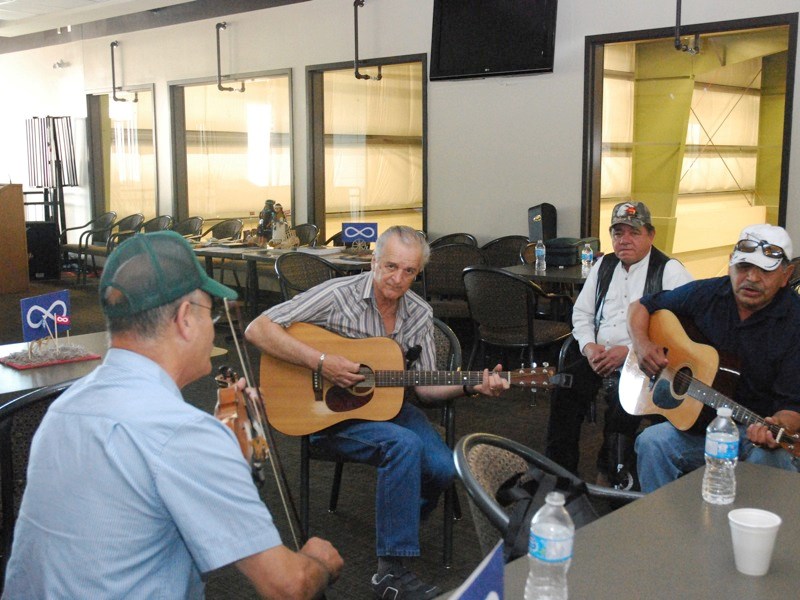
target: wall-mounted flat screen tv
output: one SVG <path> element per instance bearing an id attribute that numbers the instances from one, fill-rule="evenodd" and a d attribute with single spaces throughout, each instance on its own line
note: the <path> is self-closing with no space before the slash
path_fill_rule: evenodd
<path id="1" fill-rule="evenodd" d="M 430 74 L 430 80 L 469 78 L 544 72 L 553 72 L 557 0 L 434 0 L 433 27 Z"/>

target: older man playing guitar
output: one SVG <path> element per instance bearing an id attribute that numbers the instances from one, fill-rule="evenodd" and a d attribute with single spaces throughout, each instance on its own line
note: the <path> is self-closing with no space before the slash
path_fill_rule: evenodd
<path id="1" fill-rule="evenodd" d="M 646 376 L 654 378 L 669 367 L 682 367 L 676 356 L 664 348 L 670 344 L 654 343 L 651 315 L 657 311 L 665 309 L 682 318 L 688 318 L 702 335 L 717 351 L 737 357 L 741 370 L 733 400 L 749 415 L 740 426 L 741 439 L 739 459 L 791 470 L 798 470 L 795 445 L 791 435 L 800 428 L 800 297 L 786 286 L 793 272 L 791 239 L 782 227 L 761 224 L 745 227 L 731 255 L 728 276 L 693 282 L 670 291 L 644 297 L 630 305 L 628 325 L 639 367 Z M 670 423 L 661 423 L 645 430 L 637 440 L 638 469 L 642 490 L 649 492 L 704 464 L 704 440 L 700 426 L 688 431 L 680 431 Z M 781 441 L 791 452 L 780 448 Z"/>
<path id="2" fill-rule="evenodd" d="M 250 324 L 245 336 L 263 352 L 286 362 L 303 367 L 341 388 L 348 388 L 364 380 L 360 363 L 340 352 L 326 352 L 310 338 L 302 339 L 286 330 L 291 324 L 312 323 L 348 338 L 391 337 L 406 353 L 419 354 L 414 367 L 424 371 L 435 367 L 432 313 L 430 306 L 409 288 L 426 263 L 430 251 L 424 238 L 409 227 L 395 226 L 386 230 L 378 239 L 370 271 L 356 276 L 333 279 L 265 312 Z M 421 581 L 402 564 L 402 558 L 419 555 L 419 522 L 435 507 L 439 494 L 449 486 L 455 475 L 451 452 L 421 411 L 408 402 L 403 402 L 397 414 L 385 421 L 347 420 L 330 426 L 311 436 L 311 443 L 352 461 L 370 464 L 379 468 L 376 495 L 376 537 L 378 569 L 371 582 L 375 597 L 397 599 L 430 599 L 441 593 L 437 587 Z M 474 393 L 496 396 L 509 387 L 509 381 L 485 369 L 478 385 L 413 386 L 419 399 L 443 399 Z"/>

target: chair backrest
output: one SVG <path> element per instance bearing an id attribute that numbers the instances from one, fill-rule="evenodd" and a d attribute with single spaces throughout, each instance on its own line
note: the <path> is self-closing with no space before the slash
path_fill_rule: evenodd
<path id="1" fill-rule="evenodd" d="M 327 239 L 324 243 L 325 246 L 344 246 L 343 237 L 343 232 L 339 231 Z"/>
<path id="2" fill-rule="evenodd" d="M 521 249 L 520 254 L 520 258 L 521 262 L 527 264 L 531 264 L 531 265 L 535 263 L 535 256 L 536 242 L 529 242 Z"/>
<path id="3" fill-rule="evenodd" d="M 118 232 L 129 231 L 137 233 L 144 223 L 144 215 L 140 213 L 135 213 L 122 218 L 114 223 L 114 229 Z"/>
<path id="4" fill-rule="evenodd" d="M 453 233 L 451 234 L 447 234 L 436 239 L 430 242 L 430 247 L 432 248 L 444 245 L 457 243 L 470 245 L 478 247 L 477 240 L 472 234 L 466 233 Z"/>
<path id="5" fill-rule="evenodd" d="M 96 244 L 105 244 L 110 236 L 111 232 L 114 227 L 117 215 L 116 211 L 109 211 L 100 215 L 85 225 L 84 228 L 88 227 L 87 231 L 91 231 L 91 243 Z"/>
<path id="6" fill-rule="evenodd" d="M 495 239 L 482 246 L 488 266 L 503 267 L 512 266 L 522 262 L 521 255 L 523 250 L 528 243 L 528 237 L 520 235 L 509 235 Z"/>
<path id="7" fill-rule="evenodd" d="M 200 236 L 204 221 L 203 217 L 195 216 L 183 220 L 173 225 L 172 230 L 185 237 L 193 237 Z"/>
<path id="8" fill-rule="evenodd" d="M 509 514 L 494 498 L 501 484 L 517 473 L 525 473 L 530 465 L 561 478 L 565 478 L 576 485 L 583 485 L 582 480 L 572 473 L 534 450 L 510 439 L 486 433 L 474 433 L 461 438 L 456 445 L 454 455 L 456 470 L 469 496 L 471 509 L 482 552 L 487 553 L 506 532 L 510 522 Z M 621 490 L 586 484 L 590 499 L 604 499 L 620 505 L 642 497 L 641 493 Z"/>
<path id="9" fill-rule="evenodd" d="M 462 352 L 459 340 L 456 335 L 450 327 L 439 319 L 433 318 L 434 332 L 434 340 L 436 352 L 436 370 L 449 371 L 455 371 L 462 367 Z"/>
<path id="10" fill-rule="evenodd" d="M 476 266 L 467 268 L 463 272 L 463 280 L 472 320 L 483 330 L 508 330 L 514 328 L 527 328 L 529 345 L 533 344 L 533 329 L 539 295 L 544 297 L 544 292 L 535 284 L 525 278 L 495 267 Z"/>
<path id="11" fill-rule="evenodd" d="M 141 231 L 146 233 L 171 229 L 173 224 L 173 217 L 169 215 L 161 215 L 145 222 L 141 227 Z"/>
<path id="12" fill-rule="evenodd" d="M 339 275 L 339 271 L 335 266 L 321 258 L 304 252 L 291 252 L 279 256 L 275 264 L 275 269 L 278 277 L 282 295 L 284 300 L 289 300 L 298 294 Z"/>
<path id="13" fill-rule="evenodd" d="M 18 397 L 0 406 L 0 494 L 2 518 L 2 542 L 0 562 L 0 587 L 4 577 L 6 565 L 13 541 L 13 531 L 26 482 L 27 468 L 32 438 L 50 404 L 74 382 L 70 381 L 56 385 L 45 387 Z"/>
<path id="14" fill-rule="evenodd" d="M 433 247 L 430 254 L 430 259 L 423 272 L 423 287 L 426 298 L 430 298 L 434 296 L 446 296 L 452 298 L 466 298 L 462 277 L 463 269 L 469 266 L 485 264 L 485 258 L 482 251 L 476 246 L 465 244 L 449 244 L 441 246 Z"/>
<path id="15" fill-rule="evenodd" d="M 314 246 L 319 232 L 319 229 L 317 225 L 310 223 L 304 223 L 294 227 L 295 234 L 296 234 L 301 245 Z"/>
<path id="16" fill-rule="evenodd" d="M 200 237 L 205 237 L 208 235 L 213 238 L 219 240 L 226 240 L 230 239 L 235 240 L 239 238 L 243 227 L 243 223 L 241 219 L 228 219 L 216 223 L 205 231 Z"/>

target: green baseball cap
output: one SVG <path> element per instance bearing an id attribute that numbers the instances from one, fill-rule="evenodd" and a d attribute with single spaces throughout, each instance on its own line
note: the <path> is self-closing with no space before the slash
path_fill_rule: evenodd
<path id="1" fill-rule="evenodd" d="M 236 291 L 210 278 L 200 264 L 187 240 L 174 231 L 159 231 L 145 234 L 138 234 L 126 240 L 113 250 L 104 267 L 99 287 L 100 301 L 104 312 L 107 316 L 116 318 L 129 316 L 168 304 L 197 289 L 203 290 L 212 296 L 234 300 L 238 297 Z"/>

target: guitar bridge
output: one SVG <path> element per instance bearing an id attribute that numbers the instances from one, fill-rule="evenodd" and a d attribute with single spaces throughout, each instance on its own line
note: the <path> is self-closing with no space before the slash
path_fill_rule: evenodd
<path id="1" fill-rule="evenodd" d="M 315 401 L 321 402 L 323 398 L 323 378 L 320 370 L 316 370 L 311 372 L 312 383 L 312 387 L 314 394 Z"/>

